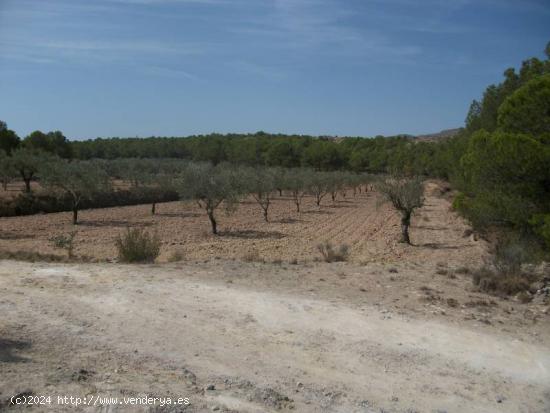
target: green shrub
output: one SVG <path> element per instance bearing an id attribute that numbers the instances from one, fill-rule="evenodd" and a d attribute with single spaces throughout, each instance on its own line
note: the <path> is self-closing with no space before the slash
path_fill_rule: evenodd
<path id="1" fill-rule="evenodd" d="M 67 211 L 71 211 L 71 201 L 67 195 L 58 195 L 42 193 L 38 194 L 34 193 L 22 193 L 14 198 L 0 199 L 0 217 L 31 215 L 39 213 L 51 213 Z M 106 192 L 102 192 L 95 194 L 93 199 L 86 199 L 82 201 L 81 209 L 100 208 L 107 208 L 111 207 L 150 204 L 154 202 L 170 202 L 179 200 L 178 194 L 173 191 L 156 188 L 144 188 L 139 190 L 121 190 Z"/>
<path id="2" fill-rule="evenodd" d="M 154 262 L 160 252 L 161 241 L 156 234 L 152 235 L 142 229 L 138 228 L 132 229 L 128 228 L 125 234 L 119 237 L 116 241 L 116 245 L 118 252 L 118 257 L 121 262 L 134 263 Z"/>
<path id="3" fill-rule="evenodd" d="M 533 216 L 529 222 L 533 228 L 536 234 L 540 236 L 544 241 L 549 250 L 550 248 L 550 214 L 538 214 Z"/>
<path id="4" fill-rule="evenodd" d="M 330 242 L 327 242 L 320 244 L 316 247 L 321 254 L 323 261 L 330 263 L 333 262 L 346 261 L 349 257 L 349 246 L 345 244 L 340 245 L 336 250 Z"/>
<path id="5" fill-rule="evenodd" d="M 461 193 L 458 193 L 455 197 L 452 203 L 452 208 L 456 211 L 462 212 L 463 211 L 465 206 L 466 198 L 465 194 Z"/>

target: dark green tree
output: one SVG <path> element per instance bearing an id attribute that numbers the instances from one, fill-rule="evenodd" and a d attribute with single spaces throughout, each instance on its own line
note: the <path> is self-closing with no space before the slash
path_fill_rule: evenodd
<path id="1" fill-rule="evenodd" d="M 511 132 L 525 133 L 543 140 L 550 143 L 550 73 L 531 80 L 508 97 L 500 107 L 498 113 L 498 123 L 499 127 L 506 131 Z"/>
<path id="2" fill-rule="evenodd" d="M 9 183 L 14 180 L 17 175 L 17 171 L 15 168 L 14 163 L 12 158 L 6 155 L 6 153 L 2 150 L 0 150 L 0 184 L 5 192 Z"/>
<path id="3" fill-rule="evenodd" d="M 20 139 L 14 131 L 9 129 L 8 128 L 6 123 L 0 120 L 0 150 L 2 150 L 8 155 L 20 145 Z"/>
<path id="4" fill-rule="evenodd" d="M 40 131 L 34 131 L 23 140 L 23 146 L 32 150 L 39 150 L 53 154 L 62 158 L 72 158 L 72 148 L 66 137 L 59 131 L 50 132 L 46 134 Z"/>

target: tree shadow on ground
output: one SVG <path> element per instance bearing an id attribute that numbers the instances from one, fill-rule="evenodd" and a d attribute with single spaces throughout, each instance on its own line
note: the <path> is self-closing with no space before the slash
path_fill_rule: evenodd
<path id="1" fill-rule="evenodd" d="M 427 243 L 423 244 L 415 244 L 415 246 L 419 247 L 423 247 L 431 249 L 446 249 L 450 250 L 459 249 L 461 248 L 461 246 L 432 243 Z"/>
<path id="2" fill-rule="evenodd" d="M 306 214 L 314 214 L 325 215 L 334 214 L 334 212 L 325 210 L 308 210 L 301 213 Z"/>
<path id="3" fill-rule="evenodd" d="M 293 218 L 287 217 L 289 218 L 283 218 L 279 220 L 272 221 L 270 221 L 274 223 L 289 224 L 300 223 L 304 221 L 300 219 Z"/>
<path id="4" fill-rule="evenodd" d="M 85 221 L 79 222 L 77 226 L 84 227 L 134 227 L 132 228 L 139 227 L 143 228 L 155 225 L 151 222 L 132 222 L 121 220 L 89 220 Z"/>
<path id="5" fill-rule="evenodd" d="M 5 339 L 0 338 L 0 362 L 10 363 L 27 362 L 30 360 L 13 354 L 14 350 L 23 350 L 28 348 L 31 346 L 30 342 L 17 341 Z"/>
<path id="6" fill-rule="evenodd" d="M 356 206 L 352 204 L 342 204 L 338 203 L 336 204 L 327 205 L 327 207 L 336 209 L 341 208 L 353 208 Z M 343 201 L 338 201 L 341 202 Z"/>
<path id="7" fill-rule="evenodd" d="M 220 236 L 232 238 L 249 239 L 281 239 L 285 237 L 285 234 L 275 231 L 266 231 L 244 230 L 233 230 L 229 231 L 223 231 L 219 233 Z"/>
<path id="8" fill-rule="evenodd" d="M 25 234 L 5 233 L 0 233 L 0 240 L 15 240 L 30 239 L 34 239 L 35 237 L 34 235 L 30 234 Z"/>
<path id="9" fill-rule="evenodd" d="M 411 226 L 411 228 L 422 229 L 426 230 L 441 231 L 448 229 L 449 228 L 444 227 L 440 227 L 428 226 L 417 225 L 419 226 Z"/>
<path id="10" fill-rule="evenodd" d="M 202 214 L 189 212 L 190 213 L 183 212 L 179 213 L 175 212 L 176 213 L 156 213 L 156 216 L 163 217 L 183 218 L 193 218 L 197 217 L 202 216 Z"/>

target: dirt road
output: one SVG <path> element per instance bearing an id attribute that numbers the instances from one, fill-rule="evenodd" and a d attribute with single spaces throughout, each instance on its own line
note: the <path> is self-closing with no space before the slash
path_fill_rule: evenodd
<path id="1" fill-rule="evenodd" d="M 547 316 L 525 324 L 523 315 L 510 315 L 509 304 L 499 302 L 492 313 L 465 321 L 471 310 L 466 306 L 435 312 L 433 304 L 412 306 L 420 302 L 409 282 L 407 291 L 397 281 L 391 289 L 386 288 L 387 277 L 382 266 L 354 266 L 350 264 L 317 264 L 285 267 L 272 264 L 248 264 L 226 261 L 149 266 L 36 264 L 1 261 L 0 270 L 0 400 L 5 402 L 10 395 L 28 391 L 36 395 L 169 396 L 190 398 L 192 404 L 184 410 L 166 408 L 153 411 L 326 412 L 550 412 L 550 335 Z M 145 407 L 80 407 L 84 411 L 148 411 Z M 398 267 L 400 277 L 410 279 L 427 270 Z M 76 411 L 69 406 L 54 406 L 49 411 Z M 395 296 L 401 295 L 404 305 L 395 305 Z M 33 410 L 49 410 L 43 406 Z"/>

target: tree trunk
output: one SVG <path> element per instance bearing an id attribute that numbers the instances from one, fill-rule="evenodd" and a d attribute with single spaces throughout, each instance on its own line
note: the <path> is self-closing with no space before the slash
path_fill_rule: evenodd
<path id="1" fill-rule="evenodd" d="M 24 179 L 25 187 L 25 191 L 26 193 L 30 193 L 31 192 L 31 188 L 30 184 L 31 180 L 30 178 L 22 178 Z"/>
<path id="2" fill-rule="evenodd" d="M 156 202 L 153 202 L 151 208 L 151 214 L 154 215 L 155 215 L 156 211 Z"/>
<path id="3" fill-rule="evenodd" d="M 268 222 L 268 208 L 264 208 L 263 210 L 263 214 L 265 222 Z"/>
<path id="4" fill-rule="evenodd" d="M 282 193 L 282 189 L 277 189 L 279 193 L 279 197 L 280 196 L 284 195 Z"/>
<path id="5" fill-rule="evenodd" d="M 297 213 L 300 213 L 300 203 L 297 201 L 295 201 L 296 209 Z"/>
<path id="6" fill-rule="evenodd" d="M 334 203 L 336 198 L 336 193 L 334 192 L 331 193 L 332 202 Z"/>
<path id="7" fill-rule="evenodd" d="M 402 217 L 401 221 L 402 237 L 402 242 L 407 244 L 412 246 L 409 235 L 409 230 L 411 218 L 411 213 L 405 212 L 404 211 Z"/>
<path id="8" fill-rule="evenodd" d="M 320 206 L 320 204 L 321 200 L 319 196 L 317 196 L 316 199 L 316 204 L 319 208 Z"/>
<path id="9" fill-rule="evenodd" d="M 215 219 L 213 211 L 207 211 L 208 217 L 211 223 L 212 228 L 212 232 L 215 236 L 216 235 L 218 234 L 217 229 L 217 223 Z"/>
<path id="10" fill-rule="evenodd" d="M 73 206 L 73 211 L 72 209 L 73 215 L 73 217 L 72 221 L 73 225 L 77 225 L 78 223 L 78 208 L 77 206 Z"/>

